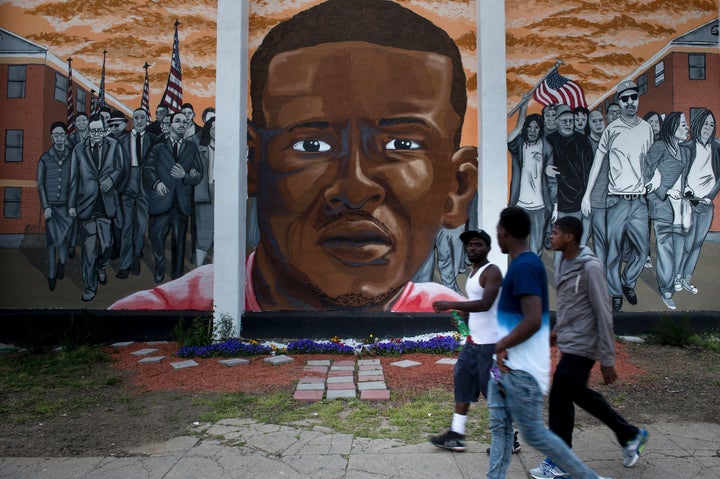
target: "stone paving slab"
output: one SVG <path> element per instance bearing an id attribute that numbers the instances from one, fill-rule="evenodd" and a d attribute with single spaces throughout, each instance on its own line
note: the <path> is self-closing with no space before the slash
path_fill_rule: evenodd
<path id="1" fill-rule="evenodd" d="M 358 389 L 361 391 L 368 390 L 387 389 L 385 382 L 381 381 L 374 381 L 372 382 L 364 382 L 358 383 Z"/>
<path id="2" fill-rule="evenodd" d="M 457 359 L 455 358 L 443 358 L 437 361 L 436 360 L 436 364 L 443 364 L 450 365 L 454 365 L 457 363 Z"/>
<path id="3" fill-rule="evenodd" d="M 369 390 L 361 390 L 360 399 L 370 401 L 381 401 L 390 399 L 390 391 L 387 389 L 373 389 Z"/>
<path id="4" fill-rule="evenodd" d="M 382 375 L 384 370 L 380 369 L 371 369 L 369 370 L 362 370 L 358 371 L 358 376 L 359 378 L 365 376 L 371 376 Z"/>
<path id="5" fill-rule="evenodd" d="M 330 368 L 331 371 L 353 371 L 355 370 L 355 366 L 344 366 L 332 365 Z"/>
<path id="6" fill-rule="evenodd" d="M 331 362 L 330 360 L 308 360 L 307 363 L 308 366 L 330 366 Z"/>
<path id="7" fill-rule="evenodd" d="M 341 382 L 339 383 L 328 383 L 327 386 L 328 391 L 333 390 L 354 390 L 356 385 L 352 382 Z"/>
<path id="8" fill-rule="evenodd" d="M 323 399 L 324 391 L 308 390 L 296 390 L 294 394 L 293 399 L 303 402 L 311 402 L 320 401 Z"/>
<path id="9" fill-rule="evenodd" d="M 324 383 L 299 383 L 297 386 L 296 390 L 298 391 L 305 390 L 319 390 L 321 391 L 325 389 L 325 387 Z"/>
<path id="10" fill-rule="evenodd" d="M 363 359 L 357 361 L 358 365 L 361 366 L 375 365 L 380 366 L 381 362 L 380 359 Z"/>
<path id="11" fill-rule="evenodd" d="M 329 377 L 327 378 L 327 382 L 328 384 L 335 383 L 353 382 L 353 376 L 351 375 L 348 375 L 344 376 L 337 376 Z"/>
<path id="12" fill-rule="evenodd" d="M 355 365 L 355 361 L 353 360 L 339 360 L 333 362 L 333 366 L 353 366 L 353 369 Z"/>
<path id="13" fill-rule="evenodd" d="M 140 363 L 158 363 L 162 361 L 165 357 L 166 356 L 156 356 L 154 357 L 147 357 L 143 358 L 138 361 Z"/>
<path id="14" fill-rule="evenodd" d="M 149 341 L 145 343 L 148 345 L 161 345 L 168 344 L 168 341 L 164 341 L 165 340 L 161 341 Z"/>
<path id="15" fill-rule="evenodd" d="M 396 362 L 389 364 L 397 367 L 406 368 L 421 365 L 421 363 L 419 362 L 408 360 L 404 360 Z"/>
<path id="16" fill-rule="evenodd" d="M 349 375 L 353 373 L 349 371 L 329 371 L 328 376 L 329 377 L 349 376 Z"/>
<path id="17" fill-rule="evenodd" d="M 218 360 L 219 363 L 224 365 L 230 367 L 241 364 L 249 364 L 250 361 L 248 359 L 240 358 L 234 358 L 230 359 Z"/>
<path id="18" fill-rule="evenodd" d="M 287 363 L 295 361 L 294 360 L 294 358 L 284 355 L 281 355 L 277 356 L 272 356 L 264 359 L 264 361 L 272 364 L 273 365 L 278 365 Z"/>
<path id="19" fill-rule="evenodd" d="M 383 381 L 385 380 L 384 375 L 380 374 L 381 375 L 369 376 L 364 376 L 358 377 L 358 381 L 359 383 L 363 382 L 376 381 Z"/>
<path id="20" fill-rule="evenodd" d="M 361 371 L 374 370 L 382 370 L 382 366 L 378 364 L 373 364 L 369 365 L 362 365 L 357 368 Z"/>
<path id="21" fill-rule="evenodd" d="M 326 379 L 322 377 L 318 377 L 309 376 L 300 378 L 298 385 L 299 384 L 311 384 L 309 383 L 317 384 L 319 383 L 324 384 Z"/>
<path id="22" fill-rule="evenodd" d="M 306 373 L 326 374 L 328 370 L 328 366 L 321 366 L 317 365 L 315 366 L 306 366 L 303 368 L 303 372 Z"/>
<path id="23" fill-rule="evenodd" d="M 130 353 L 131 355 L 135 355 L 138 356 L 151 354 L 156 352 L 160 350 L 156 348 L 145 348 Z"/>
<path id="24" fill-rule="evenodd" d="M 179 369 L 184 369 L 186 368 L 200 366 L 198 365 L 200 364 L 193 360 L 185 360 L 187 361 L 175 362 L 171 363 L 171 365 L 174 369 L 178 370 Z"/>
<path id="25" fill-rule="evenodd" d="M 134 341 L 127 341 L 123 342 L 117 342 L 110 345 L 112 347 L 125 347 L 131 345 L 135 343 Z"/>
<path id="26" fill-rule="evenodd" d="M 327 400 L 338 399 L 356 399 L 356 394 L 355 389 L 350 390 L 327 390 Z"/>

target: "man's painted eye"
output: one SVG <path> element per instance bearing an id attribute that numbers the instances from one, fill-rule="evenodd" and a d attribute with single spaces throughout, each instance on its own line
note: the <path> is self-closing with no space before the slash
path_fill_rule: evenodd
<path id="1" fill-rule="evenodd" d="M 296 142 L 292 145 L 292 149 L 296 151 L 305 152 L 326 152 L 330 150 L 330 145 L 324 141 L 316 140 L 304 140 Z"/>
<path id="2" fill-rule="evenodd" d="M 388 150 L 415 150 L 420 148 L 420 144 L 416 141 L 404 139 L 394 139 L 385 144 L 385 148 Z"/>

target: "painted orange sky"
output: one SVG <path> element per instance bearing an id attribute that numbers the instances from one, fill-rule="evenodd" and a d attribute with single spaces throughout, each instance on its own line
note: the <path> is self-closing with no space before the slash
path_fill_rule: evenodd
<path id="1" fill-rule="evenodd" d="M 184 99 L 193 103 L 198 111 L 215 103 L 216 28 L 217 0 L 68 0 L 8 0 L 0 3 L 0 26 L 50 48 L 51 52 L 62 59 L 72 56 L 74 69 L 99 84 L 103 49 L 108 49 L 106 91 L 132 107 L 139 105 L 144 75 L 142 64 L 150 62 L 151 109 L 159 102 L 168 77 L 174 20 L 180 20 L 180 50 L 183 72 Z M 674 38 L 718 17 L 718 0 L 636 0 L 596 1 L 506 0 L 508 110 L 518 102 L 523 91 L 527 91 L 553 64 L 555 56 L 566 62 L 559 72 L 582 84 L 590 104 Z M 466 127 L 468 141 L 473 135 L 476 104 L 474 0 L 400 0 L 402 4 L 428 18 L 448 31 L 460 46 L 469 80 L 471 121 Z M 250 0 L 250 48 L 256 48 L 263 35 L 276 23 L 319 1 L 315 0 Z M 531 102 L 530 111 L 537 111 L 540 106 Z"/>

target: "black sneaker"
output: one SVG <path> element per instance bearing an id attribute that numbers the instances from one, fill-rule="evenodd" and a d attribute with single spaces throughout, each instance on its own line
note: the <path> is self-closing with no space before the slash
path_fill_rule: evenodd
<path id="1" fill-rule="evenodd" d="M 613 312 L 617 312 L 621 311 L 622 306 L 623 302 L 623 298 L 621 296 L 619 297 L 612 297 L 612 310 Z"/>
<path id="2" fill-rule="evenodd" d="M 449 429 L 445 434 L 437 436 L 431 436 L 429 440 L 434 445 L 437 447 L 450 450 L 456 452 L 463 452 L 467 449 L 464 442 L 465 436 L 457 433 Z"/>
<path id="3" fill-rule="evenodd" d="M 521 444 L 519 443 L 518 436 L 518 431 L 514 431 L 513 446 L 513 448 L 512 453 L 515 454 L 519 453 L 521 450 Z"/>
<path id="4" fill-rule="evenodd" d="M 624 294 L 628 301 L 631 305 L 636 305 L 637 303 L 637 296 L 634 289 L 629 287 L 623 286 L 622 285 L 622 289 Z"/>
<path id="5" fill-rule="evenodd" d="M 512 453 L 514 454 L 518 454 L 521 450 L 521 444 L 519 443 L 518 436 L 518 431 L 514 431 L 513 446 Z M 486 454 L 490 454 L 490 448 L 487 448 L 486 452 L 488 453 Z"/>

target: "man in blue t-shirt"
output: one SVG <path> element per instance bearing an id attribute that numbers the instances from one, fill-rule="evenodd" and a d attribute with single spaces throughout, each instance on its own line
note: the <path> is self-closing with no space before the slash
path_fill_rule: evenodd
<path id="1" fill-rule="evenodd" d="M 552 457 L 558 465 L 575 479 L 599 479 L 598 475 L 586 466 L 560 438 L 545 427 L 542 410 L 543 406 L 543 395 L 547 393 L 549 386 L 550 360 L 550 324 L 547 280 L 544 266 L 539 257 L 528 250 L 528 237 L 531 225 L 527 212 L 517 207 L 508 207 L 501 212 L 497 230 L 498 243 L 503 253 L 509 254 L 512 261 L 504 279 L 498 306 L 498 325 L 501 339 L 497 343 L 495 348 L 497 365 L 491 370 L 493 379 L 489 384 L 488 399 L 490 414 L 490 428 L 492 435 L 488 479 L 504 479 L 512 455 L 513 437 L 513 422 L 520 431 L 525 442 L 547 456 Z"/>

